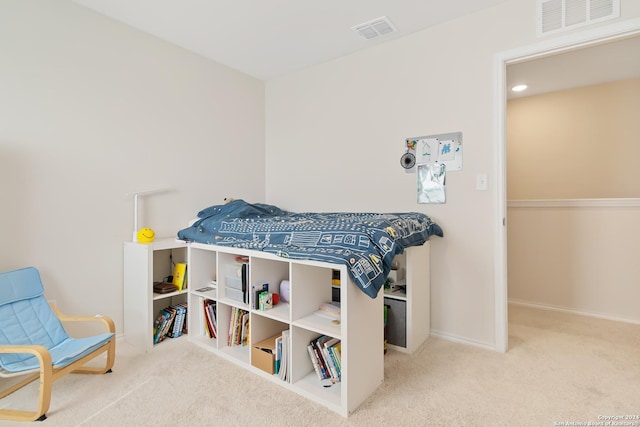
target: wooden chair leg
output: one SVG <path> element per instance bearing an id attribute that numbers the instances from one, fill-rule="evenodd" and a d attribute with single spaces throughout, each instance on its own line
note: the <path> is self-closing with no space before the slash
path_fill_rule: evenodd
<path id="1" fill-rule="evenodd" d="M 12 392 L 17 390 L 16 385 L 24 386 L 39 377 L 39 401 L 36 411 L 28 411 L 5 409 L 0 409 L 0 419 L 20 421 L 33 421 L 46 419 L 46 411 L 49 409 L 51 397 L 52 384 L 54 380 L 53 375 L 53 370 L 49 353 L 34 352 L 28 351 L 35 355 L 39 360 L 40 366 L 40 370 L 39 375 L 32 375 L 21 381 L 9 389 Z M 4 397 L 9 393 L 3 392 Z"/>
<path id="2" fill-rule="evenodd" d="M 73 370 L 73 373 L 78 373 L 101 374 L 111 372 L 111 368 L 113 367 L 115 360 L 115 337 L 113 337 L 111 341 L 107 344 L 106 351 L 107 355 L 107 359 L 104 367 L 97 367 L 93 368 L 87 367 L 77 368 Z M 104 352 L 105 348 L 103 347 L 96 355 Z M 89 360 L 95 357 L 90 355 L 88 360 Z"/>

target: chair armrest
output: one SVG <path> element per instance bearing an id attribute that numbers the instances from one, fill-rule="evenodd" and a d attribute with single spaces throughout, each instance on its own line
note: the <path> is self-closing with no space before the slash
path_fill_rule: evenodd
<path id="1" fill-rule="evenodd" d="M 75 322 L 95 322 L 95 321 L 103 323 L 106 327 L 108 331 L 115 334 L 115 325 L 113 321 L 110 317 L 102 315 L 89 316 L 77 315 L 66 315 L 60 312 L 54 304 L 50 304 L 51 308 L 61 321 L 66 322 L 66 321 Z"/>
<path id="2" fill-rule="evenodd" d="M 0 353 L 10 353 L 14 354 L 23 353 L 33 354 L 39 361 L 41 371 L 46 375 L 50 376 L 52 373 L 52 363 L 50 353 L 44 346 L 36 345 L 0 345 Z"/>

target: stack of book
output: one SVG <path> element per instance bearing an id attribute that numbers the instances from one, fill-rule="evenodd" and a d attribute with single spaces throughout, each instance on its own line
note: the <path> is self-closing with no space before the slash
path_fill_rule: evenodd
<path id="1" fill-rule="evenodd" d="M 319 309 L 315 313 L 323 317 L 339 322 L 341 315 L 341 307 L 339 302 L 334 301 L 330 302 L 326 302 L 320 305 Z"/>
<path id="2" fill-rule="evenodd" d="M 182 303 L 167 307 L 159 311 L 158 315 L 154 323 L 154 328 L 153 341 L 155 345 L 161 342 L 167 337 L 176 338 L 187 332 L 187 324 L 186 320 L 187 308 L 187 303 Z"/>
<path id="3" fill-rule="evenodd" d="M 249 326 L 249 311 L 234 307 L 233 306 L 232 311 L 227 343 L 229 347 L 236 346 L 247 346 L 250 340 L 249 337 L 250 324 Z"/>
<path id="4" fill-rule="evenodd" d="M 202 302 L 203 309 L 205 328 L 208 338 L 217 338 L 216 302 L 212 300 L 207 299 L 203 299 Z"/>
<path id="5" fill-rule="evenodd" d="M 323 335 L 311 341 L 307 348 L 308 352 L 317 375 L 320 380 L 329 380 L 333 383 L 339 382 L 341 378 L 341 340 Z"/>

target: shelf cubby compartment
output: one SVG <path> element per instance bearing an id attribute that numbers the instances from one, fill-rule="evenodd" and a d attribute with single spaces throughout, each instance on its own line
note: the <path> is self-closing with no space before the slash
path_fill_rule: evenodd
<path id="1" fill-rule="evenodd" d="M 186 301 L 186 291 L 157 294 L 153 292 L 153 283 L 163 281 L 173 274 L 173 263 L 187 261 L 187 246 L 185 242 L 170 238 L 159 238 L 151 243 L 124 242 L 124 336 L 126 341 L 145 353 L 154 349 L 153 338 L 153 325 L 158 312 L 165 307 Z"/>
<path id="2" fill-rule="evenodd" d="M 251 345 L 253 345 L 274 336 L 279 335 L 284 331 L 289 329 L 289 324 L 259 315 L 254 312 L 251 315 Z M 251 365 L 257 369 L 258 369 L 261 374 L 280 380 L 275 373 L 271 375 L 264 371 L 259 369 L 258 362 L 253 360 L 253 356 L 254 352 L 252 352 L 251 361 Z"/>
<path id="3" fill-rule="evenodd" d="M 290 266 L 289 262 L 285 261 L 251 257 L 250 262 L 249 274 L 250 294 L 250 304 L 253 310 L 266 317 L 283 322 L 290 322 L 290 305 L 288 301 L 283 301 L 280 288 L 282 281 L 289 281 L 290 271 Z M 262 289 L 263 284 L 268 284 L 268 292 L 278 294 L 279 298 L 279 302 L 271 308 L 266 310 L 259 310 L 257 300 L 256 289 Z"/>
<path id="4" fill-rule="evenodd" d="M 217 311 L 218 333 L 217 348 L 226 356 L 233 360 L 245 365 L 250 364 L 250 350 L 251 346 L 249 341 L 244 345 L 230 342 L 230 332 L 232 335 L 231 325 L 234 320 L 233 311 L 240 310 L 250 316 L 249 311 L 236 305 L 230 305 L 218 300 L 217 305 Z M 249 328 L 251 326 L 249 319 Z M 241 334 L 241 331 L 236 332 Z"/>
<path id="5" fill-rule="evenodd" d="M 327 380 L 320 380 L 316 372 L 307 349 L 311 341 L 323 335 L 314 331 L 299 327 L 293 327 L 292 334 L 292 346 L 291 351 L 293 364 L 292 365 L 291 382 L 298 392 L 313 400 L 320 402 L 324 405 L 335 411 L 340 413 L 344 411 L 342 391 L 342 382 L 337 382 L 329 386 Z"/>
<path id="6" fill-rule="evenodd" d="M 216 289 L 211 291 L 203 292 L 192 291 L 189 295 L 189 329 L 190 340 L 195 342 L 207 348 L 216 349 L 218 345 L 218 339 L 215 337 L 210 337 L 207 332 L 206 320 L 204 310 L 205 301 L 211 301 L 215 303 L 214 309 L 217 318 L 218 314 L 217 305 L 215 302 L 215 297 Z M 219 332 L 219 326 L 216 332 L 216 336 Z"/>
<path id="7" fill-rule="evenodd" d="M 421 246 L 408 248 L 403 254 L 397 256 L 394 260 L 404 272 L 404 279 L 405 291 L 389 292 L 384 292 L 384 301 L 390 308 L 387 327 L 388 348 L 405 353 L 413 353 L 426 341 L 430 333 L 430 262 L 430 241 Z"/>
<path id="8" fill-rule="evenodd" d="M 237 261 L 237 257 L 244 256 L 240 253 L 234 252 L 218 252 L 218 297 L 219 301 L 231 305 L 247 310 L 249 310 L 249 303 L 244 301 L 242 278 L 242 262 Z"/>
<path id="9" fill-rule="evenodd" d="M 193 291 L 209 287 L 217 287 L 218 280 L 217 267 L 217 252 L 205 249 L 201 249 L 190 246 L 189 249 L 189 262 L 197 266 L 199 268 L 194 269 L 188 264 L 187 272 L 189 288 Z"/>
<path id="10" fill-rule="evenodd" d="M 332 302 L 332 269 L 320 263 L 291 264 L 291 298 L 292 304 L 291 315 L 293 324 L 319 333 L 336 337 L 341 339 L 342 331 L 341 324 L 343 319 L 335 319 L 327 317 L 320 312 L 321 304 Z"/>

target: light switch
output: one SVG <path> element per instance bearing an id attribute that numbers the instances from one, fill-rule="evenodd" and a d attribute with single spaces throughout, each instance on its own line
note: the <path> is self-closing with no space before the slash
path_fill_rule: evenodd
<path id="1" fill-rule="evenodd" d="M 487 176 L 486 174 L 477 174 L 476 177 L 476 189 L 478 190 L 485 191 L 488 189 Z"/>

